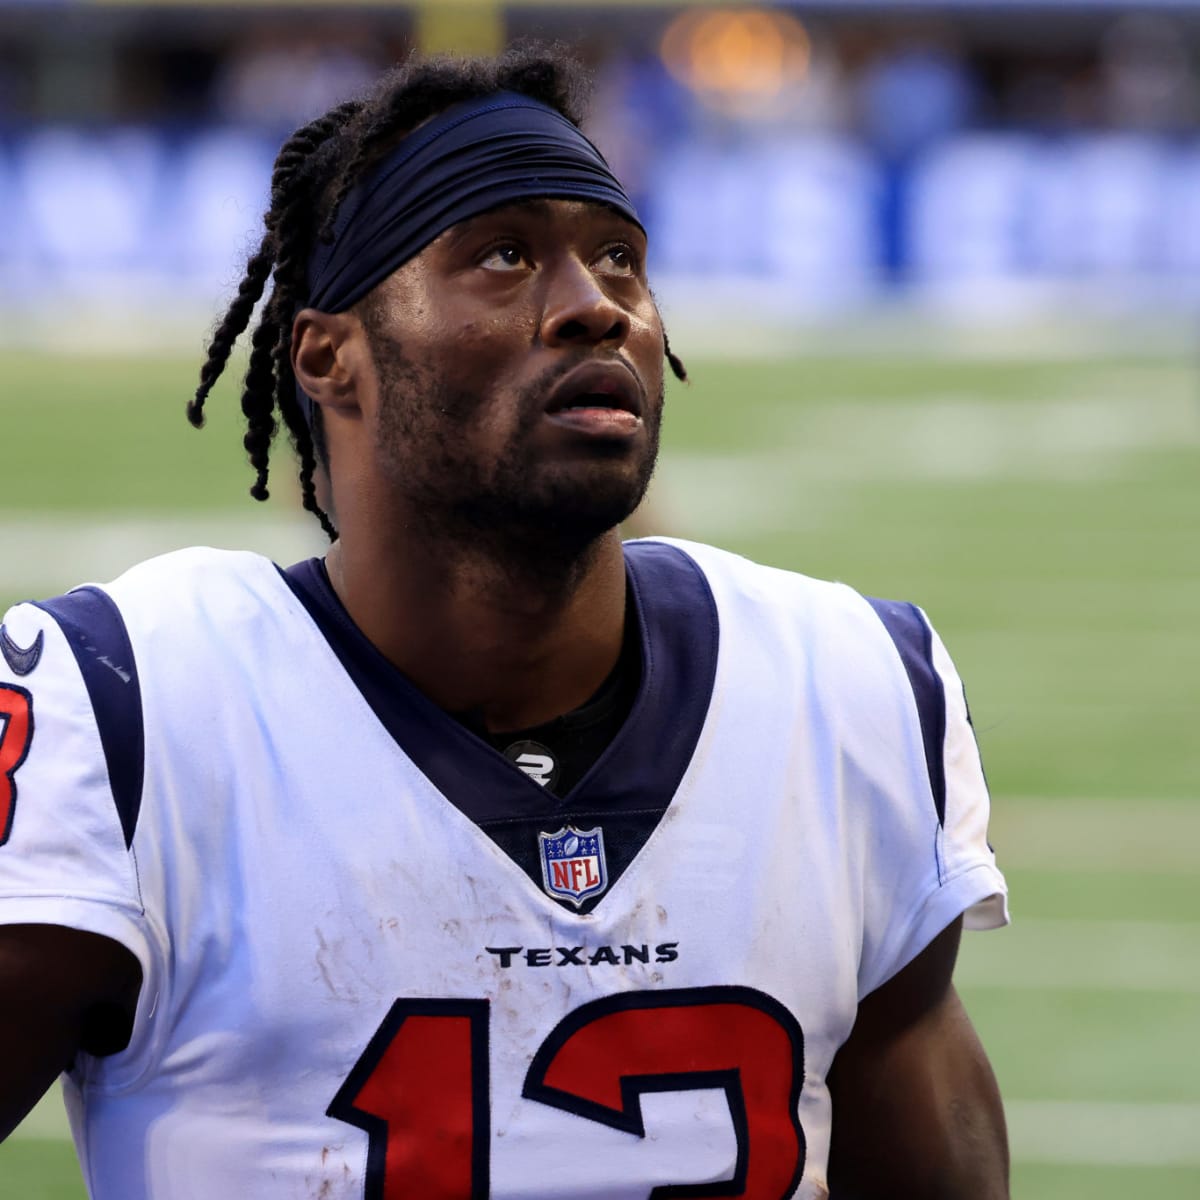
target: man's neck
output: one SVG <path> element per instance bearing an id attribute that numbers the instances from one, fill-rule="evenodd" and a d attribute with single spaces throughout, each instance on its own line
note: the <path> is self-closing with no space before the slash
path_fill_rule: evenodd
<path id="1" fill-rule="evenodd" d="M 529 728 L 567 712 L 586 701 L 602 683 L 619 657 L 624 627 L 626 587 L 623 554 L 615 529 L 585 547 L 581 553 L 552 560 L 512 552 L 503 556 L 451 542 L 438 542 L 418 537 L 384 548 L 342 540 L 332 547 L 326 560 L 331 583 L 353 620 L 373 644 L 439 706 L 450 711 L 478 711 L 491 731 Z"/>

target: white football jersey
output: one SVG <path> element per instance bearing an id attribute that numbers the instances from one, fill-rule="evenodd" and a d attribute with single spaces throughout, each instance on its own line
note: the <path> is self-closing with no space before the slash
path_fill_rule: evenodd
<path id="1" fill-rule="evenodd" d="M 0 640 L 0 922 L 59 923 L 115 938 L 140 960 L 144 979 L 130 1046 L 109 1058 L 80 1057 L 65 1086 L 87 1186 L 96 1200 L 211 1200 L 214 1196 L 334 1200 L 645 1200 L 654 1188 L 764 1200 L 824 1197 L 831 1117 L 826 1075 L 864 997 L 896 973 L 961 913 L 970 928 L 1006 922 L 1005 886 L 986 841 L 987 793 L 961 686 L 945 650 L 919 611 L 689 543 L 650 541 L 626 545 L 628 575 L 641 635 L 642 677 L 633 709 L 605 753 L 564 799 L 554 796 L 416 690 L 352 625 L 316 560 L 285 571 L 255 555 L 191 549 L 141 564 L 111 584 L 9 611 Z"/>

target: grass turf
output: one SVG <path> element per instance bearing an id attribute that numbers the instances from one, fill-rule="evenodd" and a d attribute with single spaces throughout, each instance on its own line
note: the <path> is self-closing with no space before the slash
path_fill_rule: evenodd
<path id="1" fill-rule="evenodd" d="M 0 1146 L 0 1196 L 7 1200 L 83 1200 L 86 1192 L 72 1146 L 62 1141 L 13 1137 Z"/>
<path id="2" fill-rule="evenodd" d="M 818 357 L 792 362 L 690 362 L 695 384 L 671 390 L 659 503 L 672 530 L 713 540 L 769 562 L 847 581 L 869 593 L 915 599 L 933 616 L 966 679 L 995 797 L 998 832 L 1012 825 L 1014 852 L 1007 858 L 1015 915 L 1069 921 L 1200 922 L 1194 878 L 1200 854 L 1172 825 L 1192 826 L 1200 768 L 1200 637 L 1194 619 L 1200 608 L 1200 422 L 1193 364 L 1182 360 L 948 361 L 914 355 L 883 357 Z M 30 514 L 226 514 L 252 510 L 234 395 L 226 387 L 213 398 L 209 430 L 192 432 L 182 416 L 197 362 L 76 358 L 6 355 L 2 427 L 21 430 L 5 454 L 0 530 Z M 1199 996 L 1187 990 L 1031 988 L 1015 977 L 1011 986 L 967 985 L 964 992 L 1007 1095 L 1022 1100 L 1200 1103 Z M 1023 1200 L 1105 1200 L 1135 1193 L 1171 1200 L 1200 1195 L 1200 1169 L 1017 1161 L 1013 1194 Z M 60 1142 L 15 1139 L 0 1148 L 0 1197 L 80 1197 L 78 1171 Z M 1106 798 L 1127 816 L 1127 845 L 1108 814 L 1103 846 L 1093 801 Z M 273 483 L 287 505 L 293 464 L 282 446 Z M 1021 928 L 971 943 L 972 957 Z M 47 559 L 48 580 L 70 568 Z"/>

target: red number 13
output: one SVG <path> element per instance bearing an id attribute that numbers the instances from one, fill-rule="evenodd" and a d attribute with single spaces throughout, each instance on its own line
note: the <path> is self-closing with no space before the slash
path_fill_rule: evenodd
<path id="1" fill-rule="evenodd" d="M 16 808 L 17 790 L 14 777 L 17 769 L 25 760 L 33 734 L 32 697 L 28 691 L 14 685 L 0 685 L 0 846 L 8 840 Z"/>
<path id="2" fill-rule="evenodd" d="M 778 1001 L 752 988 L 713 987 L 619 994 L 586 1004 L 563 1018 L 535 1054 L 524 1083 L 523 1096 L 644 1137 L 640 1098 L 644 1092 L 721 1088 L 726 1092 L 739 1149 L 733 1177 L 710 1184 L 683 1184 L 654 1188 L 650 1197 L 745 1197 L 749 1200 L 784 1200 L 799 1184 L 805 1160 L 805 1139 L 796 1114 L 803 1074 L 803 1035 L 794 1017 Z M 482 1000 L 397 1000 L 328 1109 L 328 1115 L 364 1129 L 370 1136 L 365 1200 L 485 1200 L 488 1195 L 490 1122 L 487 1044 L 488 1003 Z"/>

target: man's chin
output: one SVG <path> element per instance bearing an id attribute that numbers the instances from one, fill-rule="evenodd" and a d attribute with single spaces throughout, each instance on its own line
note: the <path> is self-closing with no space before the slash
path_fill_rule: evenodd
<path id="1" fill-rule="evenodd" d="M 649 480 L 616 480 L 610 474 L 607 478 L 590 480 L 555 480 L 551 486 L 523 491 L 519 495 L 493 496 L 484 504 L 473 503 L 460 507 L 459 515 L 480 533 L 504 540 L 538 543 L 568 555 L 581 551 L 626 520 L 641 502 Z"/>

